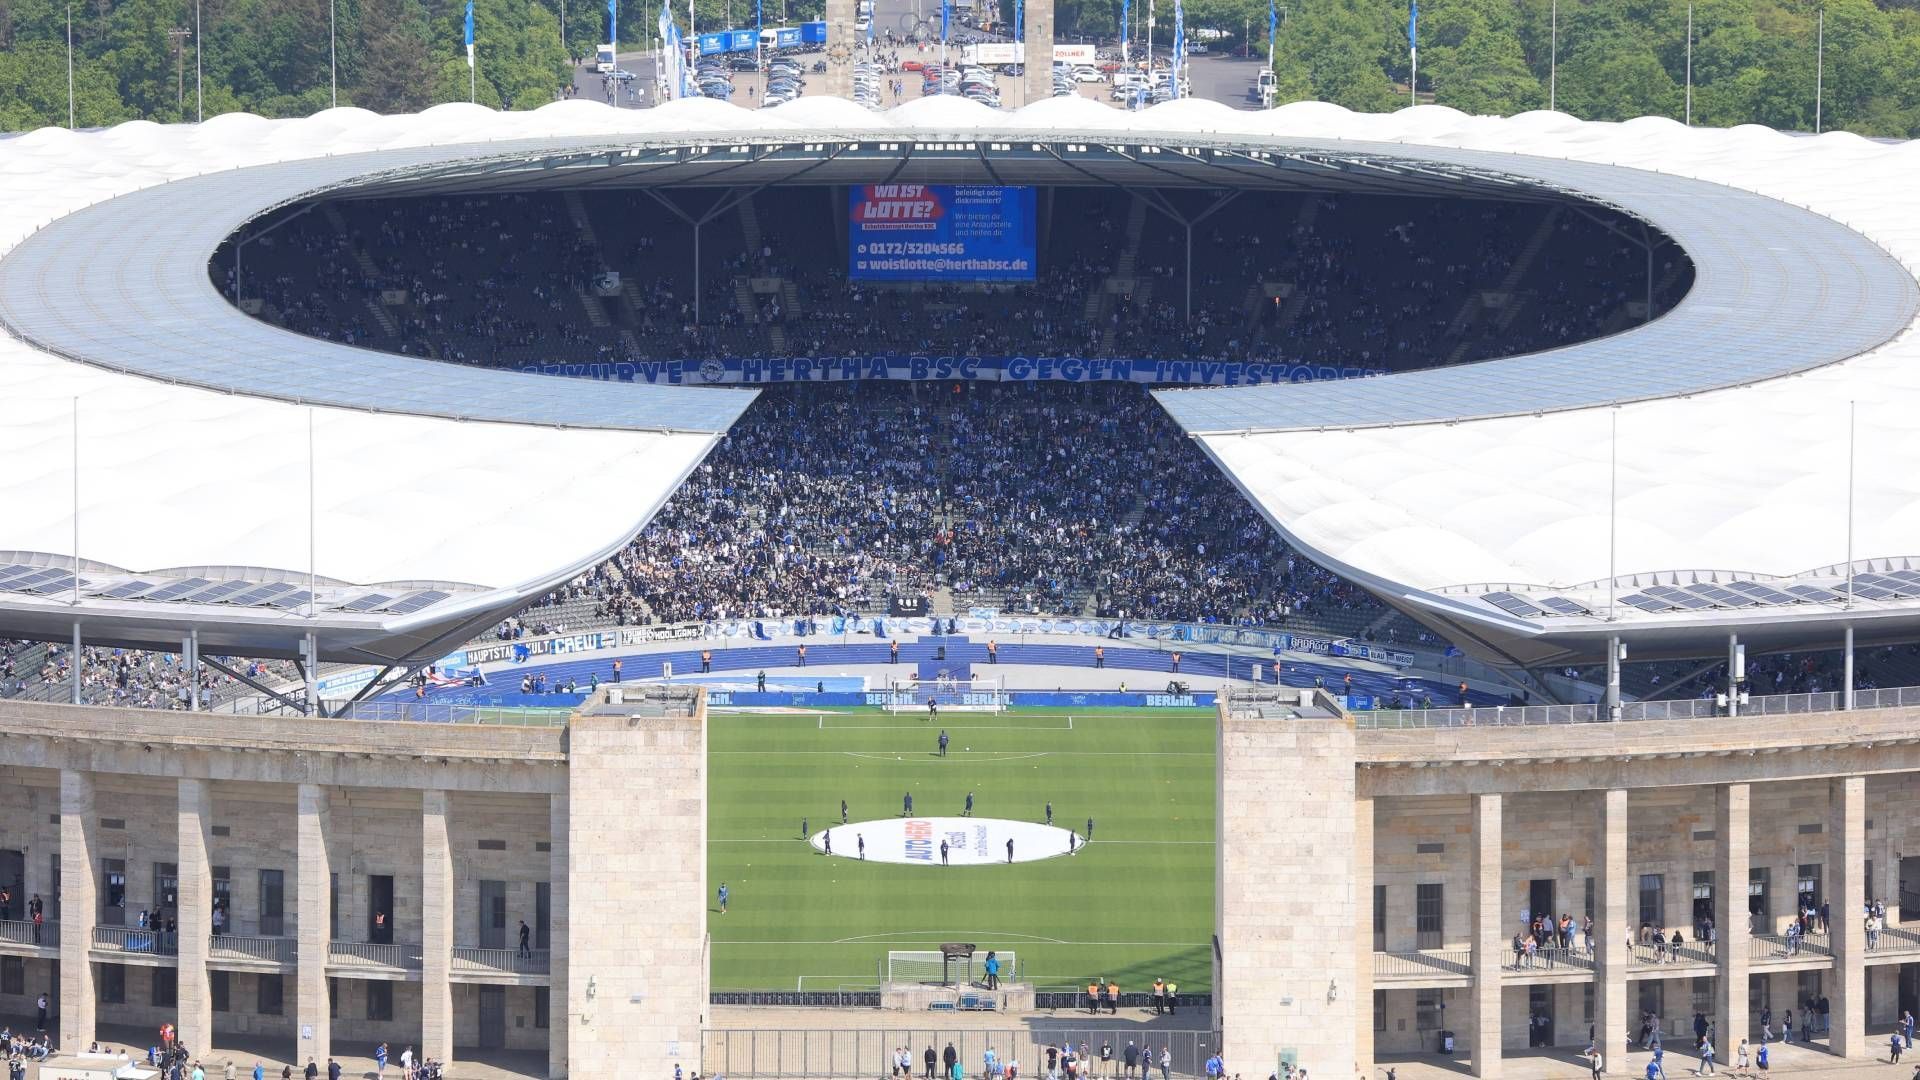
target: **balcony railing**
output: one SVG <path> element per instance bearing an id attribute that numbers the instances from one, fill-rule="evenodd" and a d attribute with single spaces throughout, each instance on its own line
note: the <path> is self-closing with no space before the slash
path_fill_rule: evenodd
<path id="1" fill-rule="evenodd" d="M 23 920 L 0 920 L 0 941 L 23 945 L 36 946 L 58 947 L 58 923 L 46 922 L 36 929 L 33 923 Z"/>
<path id="2" fill-rule="evenodd" d="M 1406 979 L 1457 976 L 1469 976 L 1471 972 L 1471 949 L 1466 947 L 1427 950 L 1375 952 L 1374 957 L 1374 975 L 1376 980 Z"/>
<path id="3" fill-rule="evenodd" d="M 278 964 L 283 964 L 291 961 L 293 950 L 293 940 L 285 937 L 255 937 L 228 935 L 212 935 L 209 939 L 209 958 L 217 960 L 247 960 Z"/>
<path id="4" fill-rule="evenodd" d="M 177 956 L 177 934 L 159 930 L 103 926 L 94 926 L 92 947 L 105 951 L 166 956 Z"/>
<path id="5" fill-rule="evenodd" d="M 1354 713 L 1356 727 L 1381 729 L 1445 727 L 1522 726 L 1594 723 L 1607 721 L 1605 708 L 1595 704 L 1361 711 Z M 1804 694 L 1754 695 L 1740 705 L 1741 716 L 1790 715 L 1843 710 L 1844 694 L 1836 691 Z M 1725 710 L 1713 698 L 1623 701 L 1619 719 L 1625 721 L 1702 719 L 1725 715 Z M 1854 710 L 1866 710 L 1920 705 L 1920 686 L 1855 690 Z"/>
<path id="6" fill-rule="evenodd" d="M 1714 964 L 1716 960 L 1716 943 L 1694 940 L 1679 945 L 1667 944 L 1636 943 L 1630 946 L 1629 957 L 1629 970 L 1680 964 Z"/>
<path id="7" fill-rule="evenodd" d="M 1801 959 L 1831 957 L 1831 950 L 1828 935 L 1824 933 L 1810 933 L 1796 938 L 1774 934 L 1756 934 L 1751 937 L 1749 957 L 1751 961 Z"/>
<path id="8" fill-rule="evenodd" d="M 1876 932 L 1869 932 L 1866 936 L 1866 949 L 1869 954 L 1920 951 L 1920 931 L 1910 928 L 1886 927 Z"/>
<path id="9" fill-rule="evenodd" d="M 335 964 L 387 968 L 399 970 L 417 969 L 421 966 L 420 945 L 390 944 L 332 941 L 329 944 L 329 962 Z"/>
<path id="10" fill-rule="evenodd" d="M 1532 955 L 1507 953 L 1503 967 L 1504 971 L 1528 974 L 1540 974 L 1571 970 L 1593 971 L 1595 960 L 1583 947 L 1567 948 L 1537 948 Z"/>
<path id="11" fill-rule="evenodd" d="M 544 975 L 550 972 L 549 950 L 531 950 L 528 956 L 513 948 L 454 947 L 452 965 L 453 972 L 470 974 L 485 973 Z"/>

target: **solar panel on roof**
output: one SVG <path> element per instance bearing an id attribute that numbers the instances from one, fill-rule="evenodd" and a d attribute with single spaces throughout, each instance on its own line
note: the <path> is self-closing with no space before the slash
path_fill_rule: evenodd
<path id="1" fill-rule="evenodd" d="M 1738 607 L 1751 606 L 1756 602 L 1753 598 L 1714 584 L 1694 585 L 1689 591 L 1721 605 Z"/>
<path id="2" fill-rule="evenodd" d="M 427 590 L 409 595 L 381 609 L 399 615 L 414 613 L 449 597 L 451 594 L 443 591 Z"/>
<path id="3" fill-rule="evenodd" d="M 1892 571 L 1888 576 L 1892 577 L 1915 584 L 1920 585 L 1920 571 L 1908 570 Z"/>
<path id="4" fill-rule="evenodd" d="M 1541 608 L 1510 592 L 1493 592 L 1484 594 L 1483 599 L 1494 606 L 1508 613 L 1521 617 L 1534 617 L 1546 614 Z"/>
<path id="5" fill-rule="evenodd" d="M 284 583 L 269 583 L 248 590 L 236 596 L 228 598 L 226 602 L 238 606 L 255 606 L 283 593 L 294 590 L 294 586 Z"/>
<path id="6" fill-rule="evenodd" d="M 212 603 L 246 590 L 252 584 L 244 580 L 233 579 L 220 582 L 209 587 L 198 590 L 179 598 L 184 602 L 203 603 Z"/>
<path id="7" fill-rule="evenodd" d="M 210 579 L 195 577 L 174 582 L 144 597 L 145 600 L 164 601 L 175 600 L 210 584 Z"/>
<path id="8" fill-rule="evenodd" d="M 1918 590 L 1911 584 L 1896 578 L 1875 574 L 1855 575 L 1856 593 L 1860 584 L 1885 590 L 1897 596 L 1914 596 Z"/>
<path id="9" fill-rule="evenodd" d="M 137 580 L 122 583 L 95 595 L 103 598 L 122 599 L 132 597 L 154 587 L 156 583 L 152 581 L 142 580 Z"/>
<path id="10" fill-rule="evenodd" d="M 364 612 L 374 610 L 394 599 L 393 595 L 380 593 L 369 593 L 336 607 L 336 610 L 351 612 Z"/>
<path id="11" fill-rule="evenodd" d="M 1825 588 L 1802 584 L 1787 586 L 1786 591 L 1795 596 L 1811 602 L 1825 603 L 1840 602 L 1844 597 L 1836 592 Z"/>
<path id="12" fill-rule="evenodd" d="M 25 590 L 38 594 L 49 594 L 67 591 L 75 588 L 75 580 L 72 574 L 66 571 L 56 571 L 54 576 L 40 581 Z M 85 586 L 86 582 L 82 579 L 79 584 Z"/>
<path id="13" fill-rule="evenodd" d="M 25 564 L 10 564 L 0 568 L 0 588 L 7 588 L 11 579 L 24 577 L 34 572 L 39 568 Z"/>
<path id="14" fill-rule="evenodd" d="M 1852 590 L 1855 597 L 1873 600 L 1884 600 L 1897 598 L 1898 594 L 1892 590 L 1869 584 L 1862 584 L 1856 581 Z"/>
<path id="15" fill-rule="evenodd" d="M 38 587 L 49 581 L 70 575 L 67 570 L 56 568 L 36 568 L 29 574 L 13 578 L 0 588 L 18 591 L 36 591 Z"/>
<path id="16" fill-rule="evenodd" d="M 1539 604 L 1557 613 L 1568 615 L 1591 615 L 1591 610 L 1585 606 L 1564 597 L 1556 596 L 1551 596 L 1540 599 Z"/>
<path id="17" fill-rule="evenodd" d="M 1673 605 L 1665 600 L 1641 594 L 1631 594 L 1620 598 L 1620 601 L 1640 610 L 1650 612 L 1663 612 L 1672 609 Z"/>
<path id="18" fill-rule="evenodd" d="M 1772 587 L 1759 582 L 1729 582 L 1728 587 L 1753 597 L 1767 604 L 1781 605 L 1800 602 L 1800 598 L 1790 595 Z"/>
<path id="19" fill-rule="evenodd" d="M 291 610 L 303 607 L 307 604 L 312 595 L 308 590 L 302 589 L 295 592 L 276 597 L 267 601 L 266 606 L 287 610 Z"/>

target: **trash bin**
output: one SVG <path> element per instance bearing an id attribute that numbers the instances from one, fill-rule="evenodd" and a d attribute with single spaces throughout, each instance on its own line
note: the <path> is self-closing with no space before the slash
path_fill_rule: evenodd
<path id="1" fill-rule="evenodd" d="M 1438 1052 L 1444 1056 L 1451 1056 L 1455 1050 L 1455 1033 L 1450 1030 L 1440 1030 L 1439 1035 L 1439 1045 Z"/>

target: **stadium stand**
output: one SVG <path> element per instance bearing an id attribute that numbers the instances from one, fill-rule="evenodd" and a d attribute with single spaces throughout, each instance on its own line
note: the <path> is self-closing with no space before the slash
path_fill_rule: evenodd
<path id="1" fill-rule="evenodd" d="M 1532 204 L 1355 195 L 1247 193 L 1197 230 L 1192 319 L 1185 319 L 1184 232 L 1139 196 L 1112 189 L 1075 189 L 1042 228 L 1038 277 L 1033 285 L 877 287 L 850 282 L 832 188 L 769 188 L 703 226 L 700 281 L 693 281 L 690 228 L 640 193 L 608 192 L 344 201 L 282 211 L 248 247 L 249 295 L 261 300 L 260 316 L 303 334 L 476 365 L 917 351 L 956 355 L 1061 355 L 1246 360 L 1403 370 L 1536 350 L 1619 330 L 1644 316 L 1644 252 L 1600 212 Z M 1669 245 L 1657 256 L 1655 314 L 1685 294 L 1692 266 Z M 223 250 L 213 270 L 232 295 L 232 256 Z M 692 318 L 696 283 L 702 318 Z"/>

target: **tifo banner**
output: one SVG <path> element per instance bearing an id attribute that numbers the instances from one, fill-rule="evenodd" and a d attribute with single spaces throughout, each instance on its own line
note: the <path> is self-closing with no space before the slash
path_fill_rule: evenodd
<path id="1" fill-rule="evenodd" d="M 522 372 L 612 381 L 673 385 L 759 385 L 783 383 L 918 380 L 1090 382 L 1229 386 L 1316 382 L 1387 374 L 1383 369 L 1269 362 L 1063 357 L 1011 357 L 876 355 L 835 357 L 786 357 L 572 363 L 529 363 L 520 366 Z"/>
<path id="2" fill-rule="evenodd" d="M 849 187 L 849 276 L 856 280 L 895 281 L 1032 281 L 1036 275 L 1036 196 L 1032 187 L 878 184 Z"/>

